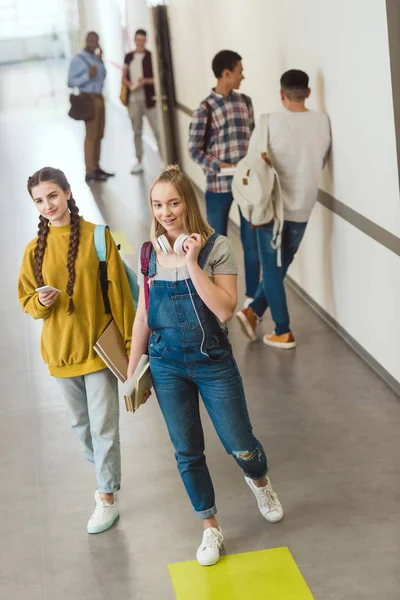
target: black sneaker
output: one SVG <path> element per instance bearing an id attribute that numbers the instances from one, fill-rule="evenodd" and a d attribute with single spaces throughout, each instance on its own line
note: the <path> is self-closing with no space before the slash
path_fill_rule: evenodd
<path id="1" fill-rule="evenodd" d="M 97 174 L 106 176 L 107 177 L 114 177 L 115 175 L 115 173 L 109 173 L 100 168 L 98 168 L 96 172 Z"/>
<path id="2" fill-rule="evenodd" d="M 85 180 L 87 184 L 91 184 L 97 182 L 104 182 L 108 179 L 106 175 L 103 175 L 96 172 L 92 172 L 94 173 L 90 173 L 85 176 Z"/>

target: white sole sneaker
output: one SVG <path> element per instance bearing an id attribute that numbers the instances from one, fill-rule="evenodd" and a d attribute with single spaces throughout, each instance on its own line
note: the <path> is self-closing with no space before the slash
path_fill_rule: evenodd
<path id="1" fill-rule="evenodd" d="M 243 312 L 239 310 L 236 314 L 237 319 L 238 319 L 242 329 L 246 336 L 253 342 L 257 341 L 257 337 Z"/>
<path id="2" fill-rule="evenodd" d="M 267 477 L 267 485 L 262 488 L 258 488 L 251 479 L 245 476 L 245 480 L 256 498 L 259 510 L 263 517 L 270 523 L 279 523 L 283 518 L 283 509 L 277 495 L 272 488 L 270 480 Z"/>
<path id="3" fill-rule="evenodd" d="M 89 534 L 97 534 L 105 531 L 109 529 L 119 517 L 119 509 L 118 509 L 115 497 L 114 498 L 114 504 L 110 505 L 107 501 L 100 500 L 99 494 L 96 489 L 95 496 L 96 506 L 87 526 L 87 530 Z"/>
<path id="4" fill-rule="evenodd" d="M 220 529 L 212 528 L 211 527 L 203 531 L 202 542 L 199 547 L 196 554 L 196 559 L 201 566 L 211 566 L 216 564 L 219 560 L 221 551 L 223 547 L 223 536 Z"/>
<path id="5" fill-rule="evenodd" d="M 296 341 L 284 343 L 277 342 L 273 342 L 268 339 L 267 335 L 266 334 L 263 338 L 263 343 L 268 346 L 283 349 L 292 349 L 296 347 Z"/>

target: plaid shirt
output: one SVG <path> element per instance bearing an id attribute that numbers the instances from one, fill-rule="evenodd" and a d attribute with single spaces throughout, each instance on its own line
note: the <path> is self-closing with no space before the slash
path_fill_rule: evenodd
<path id="1" fill-rule="evenodd" d="M 189 151 L 191 158 L 202 167 L 206 175 L 206 189 L 211 192 L 222 193 L 231 192 L 232 176 L 216 177 L 220 170 L 219 163 L 224 162 L 234 165 L 246 155 L 251 133 L 254 128 L 254 115 L 251 99 L 247 98 L 249 109 L 247 106 L 246 101 L 242 94 L 232 91 L 227 98 L 213 91 L 206 99 L 212 109 L 211 134 L 208 148 L 204 152 L 204 138 L 208 113 L 206 105 L 202 103 L 194 113 L 189 132 Z"/>

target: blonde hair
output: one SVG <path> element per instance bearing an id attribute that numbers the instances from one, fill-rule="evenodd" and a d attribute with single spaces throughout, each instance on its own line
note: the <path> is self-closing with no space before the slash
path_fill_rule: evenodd
<path id="1" fill-rule="evenodd" d="M 156 238 L 161 234 L 166 232 L 154 216 L 152 204 L 152 193 L 156 184 L 161 183 L 169 183 L 173 185 L 184 205 L 184 227 L 186 234 L 199 233 L 202 239 L 202 246 L 204 246 L 209 237 L 215 232 L 202 216 L 199 205 L 193 185 L 191 181 L 187 175 L 181 171 L 178 165 L 170 165 L 156 178 L 150 190 L 150 205 L 152 212 L 151 241 L 155 250 L 158 251 L 158 247 L 156 243 Z"/>

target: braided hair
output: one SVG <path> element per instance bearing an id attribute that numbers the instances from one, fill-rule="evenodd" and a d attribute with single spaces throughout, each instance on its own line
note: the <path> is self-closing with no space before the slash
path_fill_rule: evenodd
<path id="1" fill-rule="evenodd" d="M 80 223 L 79 210 L 72 195 L 68 201 L 68 207 L 70 214 L 71 228 L 69 246 L 67 257 L 68 280 L 66 290 L 69 298 L 68 315 L 74 313 L 73 291 L 76 278 L 75 263 L 78 252 L 80 237 Z M 42 272 L 42 268 L 47 242 L 47 238 L 49 230 L 49 220 L 40 214 L 39 220 L 37 241 L 34 253 L 34 273 L 38 286 L 45 285 Z M 28 178 L 27 187 L 29 193 L 32 198 L 32 189 L 40 183 L 49 181 L 53 182 L 65 192 L 70 191 L 70 186 L 65 175 L 61 170 L 49 167 L 44 167 Z"/>

